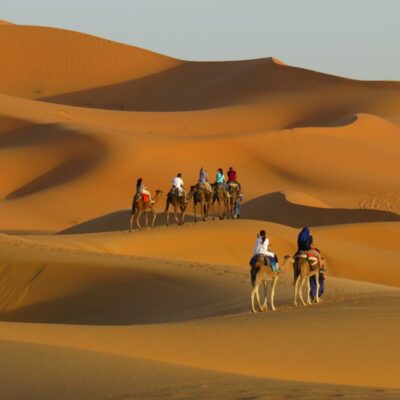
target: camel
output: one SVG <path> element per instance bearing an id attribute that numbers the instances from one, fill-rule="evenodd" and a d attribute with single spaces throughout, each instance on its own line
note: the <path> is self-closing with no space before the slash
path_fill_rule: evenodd
<path id="1" fill-rule="evenodd" d="M 132 203 L 131 215 L 130 220 L 130 232 L 132 232 L 132 228 L 135 215 L 136 215 L 136 223 L 139 230 L 141 229 L 140 220 L 141 215 L 145 212 L 145 219 L 146 227 L 148 227 L 148 214 L 150 210 L 153 214 L 152 219 L 151 227 L 154 227 L 156 217 L 155 206 L 159 200 L 162 196 L 162 191 L 157 190 L 153 198 L 155 203 L 148 201 L 145 202 L 141 197 L 137 202 L 135 193 Z"/>
<path id="2" fill-rule="evenodd" d="M 236 218 L 235 217 L 235 214 L 238 202 L 239 194 L 239 186 L 235 183 L 231 183 L 229 184 L 228 185 L 228 192 L 230 196 L 228 200 L 229 209 L 229 213 L 232 219 Z"/>
<path id="3" fill-rule="evenodd" d="M 254 299 L 256 296 L 258 303 L 259 307 L 261 311 L 267 311 L 268 307 L 267 305 L 268 301 L 268 285 L 270 281 L 272 283 L 270 298 L 271 308 L 274 312 L 276 309 L 274 302 L 275 292 L 275 288 L 279 278 L 279 271 L 272 271 L 270 262 L 267 257 L 267 265 L 265 265 L 264 260 L 264 256 L 258 255 L 254 266 L 255 274 L 253 289 L 251 293 L 251 298 L 252 310 L 255 314 L 257 312 L 255 308 Z M 264 303 L 261 305 L 259 293 L 259 287 L 262 283 L 264 286 Z M 286 255 L 284 264 L 279 268 L 284 268 L 287 262 L 293 262 L 290 256 Z"/>
<path id="4" fill-rule="evenodd" d="M 207 221 L 209 209 L 211 205 L 211 202 L 213 197 L 213 193 L 207 190 L 202 186 L 198 183 L 197 185 L 191 187 L 189 197 L 193 197 L 194 209 L 194 221 L 197 222 L 197 218 L 196 209 L 197 204 L 200 204 L 201 213 L 203 221 Z"/>
<path id="5" fill-rule="evenodd" d="M 301 302 L 304 306 L 311 305 L 310 290 L 310 278 L 315 275 L 316 279 L 316 291 L 315 302 L 319 304 L 319 267 L 316 257 L 307 258 L 306 254 L 301 254 L 296 256 L 295 256 L 293 268 L 294 268 L 294 306 L 297 306 L 297 297 L 300 297 Z M 303 286 L 307 280 L 307 302 L 304 302 L 303 295 Z"/>
<path id="6" fill-rule="evenodd" d="M 193 194 L 194 193 L 190 192 L 187 199 L 189 201 L 185 201 L 185 196 L 179 196 L 176 191 L 173 190 L 168 193 L 167 198 L 165 211 L 166 217 L 166 225 L 169 226 L 169 212 L 170 206 L 174 207 L 174 219 L 178 225 L 183 225 L 186 211 L 190 200 Z M 177 212 L 178 208 L 179 208 L 181 212 L 179 220 L 177 216 Z"/>
<path id="7" fill-rule="evenodd" d="M 229 202 L 228 193 L 224 185 L 213 183 L 212 186 L 214 191 L 212 204 L 213 208 L 213 221 L 215 218 L 215 214 L 214 210 L 215 202 L 218 202 L 218 209 L 219 217 L 220 219 L 224 219 L 228 212 L 229 208 Z M 223 211 L 221 210 L 221 206 L 223 207 Z"/>

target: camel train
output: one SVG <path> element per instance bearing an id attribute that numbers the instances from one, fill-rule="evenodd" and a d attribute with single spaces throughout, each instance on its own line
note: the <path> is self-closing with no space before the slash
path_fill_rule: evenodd
<path id="1" fill-rule="evenodd" d="M 198 183 L 190 187 L 190 191 L 187 195 L 183 185 L 182 174 L 178 173 L 172 181 L 172 188 L 167 195 L 165 211 L 166 225 L 169 226 L 170 218 L 170 209 L 172 206 L 174 219 L 178 225 L 183 225 L 185 221 L 185 216 L 189 203 L 193 201 L 194 219 L 197 223 L 197 206 L 199 206 L 202 220 L 207 221 L 211 210 L 213 219 L 215 219 L 215 205 L 218 205 L 218 215 L 220 219 L 229 218 L 234 219 L 237 212 L 239 197 L 241 193 L 241 186 L 236 180 L 236 173 L 231 166 L 230 172 L 234 172 L 234 178 L 225 183 L 222 169 L 218 170 L 216 182 L 212 186 L 208 183 L 204 168 L 200 169 L 200 178 Z M 320 252 L 313 244 L 313 240 L 309 228 L 304 227 L 298 237 L 298 250 L 294 257 L 286 256 L 284 264 L 292 263 L 294 274 L 294 306 L 298 305 L 298 297 L 303 306 L 312 305 L 311 292 L 313 292 L 313 300 L 318 304 L 323 288 L 324 259 L 320 256 Z M 253 286 L 251 293 L 251 303 L 252 311 L 256 314 L 255 300 L 256 298 L 260 311 L 268 311 L 268 289 L 271 284 L 269 299 L 272 311 L 276 310 L 274 301 L 276 288 L 280 272 L 277 256 L 269 250 L 269 241 L 263 229 L 257 236 L 256 244 L 250 264 L 251 282 Z M 132 231 L 135 216 L 137 228 L 141 230 L 140 219 L 143 213 L 145 214 L 145 225 L 149 227 L 149 214 L 151 213 L 151 224 L 153 228 L 156 218 L 155 206 L 162 197 L 162 190 L 157 190 L 153 197 L 143 185 L 141 177 L 137 183 L 137 191 L 132 203 L 130 222 L 130 231 Z M 264 286 L 264 302 L 261 304 L 259 291 L 260 286 Z M 303 292 L 306 283 L 307 299 L 304 301 Z M 310 282 L 314 282 L 312 289 Z"/>
<path id="2" fill-rule="evenodd" d="M 193 199 L 194 217 L 195 222 L 197 222 L 197 204 L 200 208 L 201 217 L 205 222 L 208 219 L 210 210 L 212 209 L 213 219 L 215 219 L 215 205 L 217 202 L 218 208 L 218 214 L 220 219 L 238 217 L 239 206 L 241 198 L 241 186 L 237 179 L 237 172 L 231 166 L 227 173 L 228 179 L 226 182 L 222 167 L 217 170 L 215 183 L 210 185 L 208 181 L 208 174 L 204 167 L 201 167 L 197 184 L 190 187 L 190 191 L 187 195 L 181 173 L 178 173 L 171 181 L 172 187 L 167 196 L 165 211 L 166 221 L 166 225 L 169 226 L 170 214 L 170 208 L 172 207 L 175 221 L 179 225 L 183 225 L 185 221 L 185 216 L 189 202 Z M 136 185 L 136 193 L 133 199 L 132 204 L 130 220 L 130 231 L 132 231 L 133 224 L 136 217 L 136 224 L 139 230 L 141 229 L 140 218 L 144 212 L 146 227 L 148 227 L 149 220 L 148 214 L 152 212 L 152 219 L 151 226 L 153 227 L 156 219 L 155 206 L 163 193 L 158 189 L 153 197 L 144 185 L 142 178 L 139 178 Z"/>

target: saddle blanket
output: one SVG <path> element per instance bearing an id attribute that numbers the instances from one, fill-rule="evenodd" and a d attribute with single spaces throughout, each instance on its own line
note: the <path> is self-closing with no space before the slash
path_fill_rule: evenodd
<path id="1" fill-rule="evenodd" d="M 315 267 L 318 263 L 318 258 L 313 254 L 309 252 L 303 251 L 298 253 L 297 253 L 294 258 L 297 259 L 295 258 L 307 259 L 310 263 L 312 267 Z"/>
<path id="2" fill-rule="evenodd" d="M 144 202 L 149 202 L 150 200 L 150 196 L 146 194 L 141 194 L 141 198 L 142 198 Z"/>

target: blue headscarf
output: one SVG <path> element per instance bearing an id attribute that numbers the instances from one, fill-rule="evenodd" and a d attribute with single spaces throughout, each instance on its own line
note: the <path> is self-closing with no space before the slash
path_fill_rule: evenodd
<path id="1" fill-rule="evenodd" d="M 298 249 L 301 250 L 309 250 L 310 244 L 310 230 L 308 227 L 304 227 L 301 231 L 298 236 Z"/>

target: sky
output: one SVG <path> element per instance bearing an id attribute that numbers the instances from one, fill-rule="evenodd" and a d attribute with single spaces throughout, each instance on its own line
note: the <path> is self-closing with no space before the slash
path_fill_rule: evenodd
<path id="1" fill-rule="evenodd" d="M 273 56 L 288 64 L 358 79 L 400 80 L 400 0 L 113 0 L 0 0 L 0 18 L 19 24 L 51 26 L 79 31 L 137 46 L 182 59 L 193 60 L 234 60 L 260 58 Z"/>

